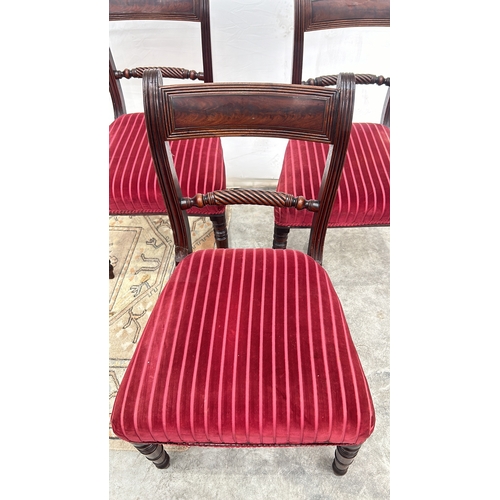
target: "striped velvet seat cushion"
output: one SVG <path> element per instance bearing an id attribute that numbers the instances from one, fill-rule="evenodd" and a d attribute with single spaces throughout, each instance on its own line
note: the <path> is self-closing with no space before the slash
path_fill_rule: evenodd
<path id="1" fill-rule="evenodd" d="M 122 439 L 136 443 L 147 442 L 245 446 L 323 444 L 362 444 L 373 431 L 375 418 L 371 395 L 338 298 L 325 270 L 310 257 L 294 250 L 246 249 L 215 249 L 197 251 L 185 258 L 175 270 L 155 305 L 118 391 L 111 418 L 113 430 Z"/>
<path id="2" fill-rule="evenodd" d="M 339 227 L 381 225 L 390 225 L 390 129 L 380 124 L 364 123 L 353 124 L 343 172 L 329 222 L 329 227 Z M 329 146 L 326 144 L 292 140 L 287 145 L 281 176 L 276 190 L 296 195 L 302 195 L 309 199 L 317 199 Z M 313 213 L 291 209 L 283 209 L 275 208 L 275 222 L 278 226 L 289 227 L 310 227 L 312 223 Z"/>
<path id="3" fill-rule="evenodd" d="M 143 112 L 119 116 L 109 127 L 109 214 L 165 214 L 166 210 L 149 147 Z M 172 141 L 171 148 L 182 194 L 191 197 L 199 193 L 205 193 L 219 189 L 225 189 L 225 171 L 220 138 L 204 138 L 188 140 Z M 201 209 L 195 207 L 187 210 L 188 214 L 210 215 L 224 213 L 224 207 L 208 206 Z"/>

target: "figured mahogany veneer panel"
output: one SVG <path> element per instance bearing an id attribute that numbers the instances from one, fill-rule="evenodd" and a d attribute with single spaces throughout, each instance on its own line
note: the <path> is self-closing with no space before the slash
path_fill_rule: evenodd
<path id="1" fill-rule="evenodd" d="M 310 31 L 334 28 L 349 27 L 374 26 L 389 26 L 390 22 L 390 0 L 360 0 L 348 2 L 344 0 L 300 0 L 303 4 L 306 13 L 305 26 L 305 31 Z"/>
<path id="2" fill-rule="evenodd" d="M 132 4 L 125 0 L 109 0 L 109 21 L 120 20 L 146 20 L 150 19 L 159 20 L 171 20 L 200 21 L 200 2 L 197 0 L 180 0 L 164 2 L 156 0 L 135 0 Z"/>
<path id="3" fill-rule="evenodd" d="M 229 89 L 226 84 L 222 93 L 218 84 L 208 84 L 173 87 L 162 87 L 163 99 L 169 101 L 169 114 L 167 118 L 165 140 L 176 138 L 194 138 L 209 132 L 219 136 L 271 136 L 291 138 L 320 142 L 330 142 L 333 135 L 331 118 L 333 109 L 336 109 L 339 93 L 337 89 L 327 89 L 323 92 L 304 86 L 298 86 L 294 89 L 276 84 L 275 88 L 281 92 L 268 93 L 264 89 L 265 84 L 255 83 L 252 89 L 248 89 L 248 85 L 233 84 Z M 290 93 L 295 98 L 290 100 Z"/>

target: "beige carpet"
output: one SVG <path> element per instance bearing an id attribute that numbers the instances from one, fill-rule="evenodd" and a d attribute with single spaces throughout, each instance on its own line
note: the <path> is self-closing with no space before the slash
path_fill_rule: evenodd
<path id="1" fill-rule="evenodd" d="M 114 267 L 115 278 L 109 281 L 109 412 L 111 412 L 116 394 L 126 368 L 158 296 L 174 268 L 172 231 L 167 216 L 111 216 L 109 220 L 109 257 Z M 212 224 L 209 217 L 190 217 L 191 234 L 194 251 L 204 248 L 215 248 Z M 109 430 L 110 449 L 134 449 L 131 445 L 115 437 L 110 425 Z M 230 210 L 226 210 L 226 217 L 229 223 Z"/>

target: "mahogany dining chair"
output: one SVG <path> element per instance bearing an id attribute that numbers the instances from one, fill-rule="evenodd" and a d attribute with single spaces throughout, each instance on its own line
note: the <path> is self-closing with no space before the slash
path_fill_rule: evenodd
<path id="1" fill-rule="evenodd" d="M 340 74 L 335 88 L 269 83 L 219 83 L 184 85 L 163 85 L 160 70 L 147 69 L 143 77 L 145 119 L 151 150 L 173 231 L 177 266 L 156 302 L 118 390 L 111 417 L 112 430 L 121 439 L 131 443 L 161 470 L 171 465 L 164 444 L 225 447 L 336 446 L 332 465 L 334 474 L 344 476 L 361 446 L 374 431 L 375 415 L 370 390 L 338 296 L 322 263 L 325 233 L 345 159 L 352 122 L 355 82 L 353 73 Z M 270 190 L 235 188 L 186 196 L 178 182 L 172 147 L 176 141 L 226 136 L 274 137 L 319 142 L 328 146 L 323 182 L 315 200 Z M 220 248 L 192 251 L 187 213 L 191 207 L 222 206 L 246 204 L 287 207 L 313 214 L 307 252 L 292 249 L 252 248 Z"/>

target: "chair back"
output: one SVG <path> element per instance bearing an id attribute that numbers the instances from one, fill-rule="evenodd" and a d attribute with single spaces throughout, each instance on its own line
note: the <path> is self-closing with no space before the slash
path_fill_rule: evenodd
<path id="1" fill-rule="evenodd" d="M 304 54 L 304 32 L 344 28 L 369 27 L 390 27 L 390 0 L 362 0 L 354 2 L 347 2 L 343 0 L 294 0 L 294 40 L 292 64 L 292 83 L 324 86 L 336 84 L 337 75 L 327 75 L 302 81 Z M 356 75 L 356 84 L 375 84 L 390 87 L 390 79 L 370 74 Z M 388 87 L 380 122 L 386 126 L 390 126 L 390 89 Z"/>
<path id="2" fill-rule="evenodd" d="M 335 89 L 291 84 L 245 83 L 218 83 L 164 86 L 160 69 L 147 69 L 143 76 L 144 108 L 150 148 L 170 219 L 176 248 L 176 263 L 192 251 L 189 228 L 185 210 L 193 206 L 241 204 L 249 204 L 288 207 L 315 212 L 309 240 L 308 254 L 321 264 L 326 229 L 343 166 L 351 128 L 354 102 L 355 80 L 353 73 L 340 74 Z M 273 191 L 246 189 L 233 189 L 199 194 L 191 198 L 184 197 L 179 187 L 169 142 L 181 139 L 215 137 L 233 136 L 274 137 L 328 143 L 330 147 L 320 191 L 317 200 L 307 200 L 302 197 Z"/>
<path id="3" fill-rule="evenodd" d="M 304 33 L 310 31 L 316 31 L 320 30 L 357 27 L 390 27 L 390 0 L 362 0 L 354 2 L 347 2 L 343 0 L 295 0 L 294 17 L 294 44 L 292 66 L 292 83 L 301 84 L 304 53 Z"/>
<path id="4" fill-rule="evenodd" d="M 109 0 L 109 21 L 136 21 L 147 20 L 195 22 L 200 23 L 203 71 L 199 72 L 182 68 L 160 67 L 163 77 L 170 78 L 200 80 L 207 82 L 213 82 L 213 73 L 211 44 L 209 0 L 163 0 L 159 2 L 155 0 Z M 126 107 L 120 80 L 124 78 L 142 78 L 145 67 L 117 70 L 110 48 L 109 53 L 109 87 L 114 111 L 115 119 L 119 116 L 126 113 Z"/>

